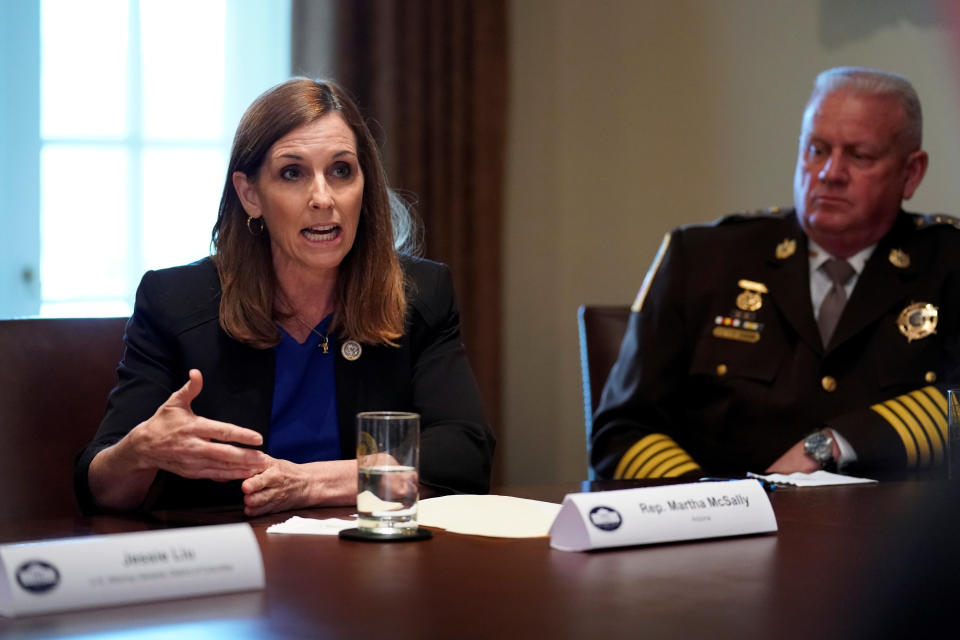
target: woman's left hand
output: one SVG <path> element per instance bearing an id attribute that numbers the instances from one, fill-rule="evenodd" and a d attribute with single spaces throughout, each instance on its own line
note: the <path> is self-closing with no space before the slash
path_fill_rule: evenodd
<path id="1" fill-rule="evenodd" d="M 335 506 L 355 504 L 357 491 L 357 465 L 355 460 L 328 461 L 299 464 L 280 459 L 271 458 L 266 470 L 246 479 L 242 484 L 246 516 L 256 516 L 274 512 L 317 506 Z"/>

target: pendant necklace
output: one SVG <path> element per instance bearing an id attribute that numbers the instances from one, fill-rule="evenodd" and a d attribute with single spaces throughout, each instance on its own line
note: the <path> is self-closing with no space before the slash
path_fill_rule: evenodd
<path id="1" fill-rule="evenodd" d="M 318 331 L 301 320 L 299 316 L 294 315 L 294 318 L 305 328 L 309 329 L 313 333 L 322 338 L 322 342 L 318 343 L 318 348 L 322 349 L 322 354 L 328 354 L 329 346 L 329 339 L 328 334 L 324 334 Z"/>

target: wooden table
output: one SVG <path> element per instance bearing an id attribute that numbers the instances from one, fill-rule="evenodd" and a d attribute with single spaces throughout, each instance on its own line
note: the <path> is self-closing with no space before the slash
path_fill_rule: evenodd
<path id="1" fill-rule="evenodd" d="M 266 572 L 264 591 L 14 619 L 0 619 L 0 638 L 46 638 L 79 635 L 92 638 L 367 638 L 768 638 L 841 637 L 884 613 L 851 596 L 876 591 L 878 568 L 895 567 L 886 555 L 894 532 L 917 502 L 930 496 L 943 501 L 946 485 L 917 481 L 846 487 L 778 490 L 770 496 L 780 526 L 778 534 L 587 553 L 560 552 L 550 549 L 547 539 L 506 540 L 436 532 L 432 541 L 385 544 L 342 541 L 335 537 L 266 535 L 266 526 L 289 518 L 289 513 L 250 520 L 261 546 Z M 0 543 L 240 520 L 238 513 L 201 514 L 163 514 L 155 519 L 108 517 L 0 523 Z M 578 485 L 503 490 L 499 493 L 559 501 L 566 492 L 582 490 Z M 343 509 L 317 509 L 297 512 L 308 517 L 335 517 L 351 512 Z"/>

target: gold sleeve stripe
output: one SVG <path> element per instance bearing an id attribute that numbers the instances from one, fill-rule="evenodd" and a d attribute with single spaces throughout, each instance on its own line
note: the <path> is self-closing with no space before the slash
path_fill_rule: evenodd
<path id="1" fill-rule="evenodd" d="M 686 451 L 679 447 L 673 439 L 666 435 L 657 433 L 646 436 L 630 447 L 620 460 L 614 473 L 614 479 L 633 478 L 658 477 L 672 471 L 674 467 L 693 463 L 694 468 L 699 468 Z"/>
<path id="2" fill-rule="evenodd" d="M 643 438 L 630 447 L 620 460 L 614 473 L 614 478 L 620 479 L 626 477 L 625 472 L 635 458 L 646 448 L 657 443 L 669 440 L 667 436 L 663 434 L 651 434 Z"/>
<path id="3" fill-rule="evenodd" d="M 632 478 L 658 478 L 662 477 L 673 468 L 677 466 L 689 463 L 693 463 L 693 461 L 687 453 L 678 447 L 675 446 L 659 453 L 631 475 L 626 476 Z"/>
<path id="4" fill-rule="evenodd" d="M 910 430 L 917 444 L 919 455 L 919 464 L 921 468 L 925 468 L 930 465 L 931 453 L 929 441 L 921 426 L 912 414 L 900 403 L 898 398 L 893 398 L 882 403 L 896 414 Z"/>
<path id="5" fill-rule="evenodd" d="M 685 464 L 693 461 L 688 454 L 678 447 L 669 451 L 670 455 L 654 468 L 646 477 L 659 478 L 665 477 L 667 473 L 680 464 Z M 660 455 L 667 455 L 667 451 Z"/>
<path id="6" fill-rule="evenodd" d="M 924 408 L 935 424 L 943 441 L 946 442 L 947 432 L 946 401 L 939 391 L 934 387 L 929 387 L 913 391 L 908 394 Z"/>
<path id="7" fill-rule="evenodd" d="M 663 477 L 669 478 L 678 476 L 688 472 L 700 469 L 699 465 L 691 460 L 691 461 L 673 468 L 664 473 Z"/>
<path id="8" fill-rule="evenodd" d="M 676 463 L 690 460 L 689 456 L 677 447 L 671 447 L 670 449 L 661 452 L 649 461 L 642 477 L 655 478 L 659 478 L 663 476 L 664 472 L 675 466 Z"/>
<path id="9" fill-rule="evenodd" d="M 631 478 L 636 478 L 657 477 L 652 475 L 653 469 L 663 461 L 678 452 L 682 452 L 673 441 L 668 438 L 663 441 L 655 444 L 649 447 L 644 451 L 642 456 L 638 456 L 627 469 L 624 477 Z"/>
<path id="10" fill-rule="evenodd" d="M 941 439 L 939 431 L 931 418 L 927 413 L 915 400 L 911 395 L 905 394 L 897 398 L 903 405 L 920 424 L 923 428 L 925 435 L 929 441 L 933 459 L 933 464 L 938 466 L 943 463 L 944 445 Z"/>
<path id="11" fill-rule="evenodd" d="M 907 458 L 907 468 L 915 468 L 917 463 L 917 450 L 914 441 L 907 428 L 903 424 L 898 417 L 882 404 L 872 405 L 871 409 L 877 413 L 888 422 L 901 438 L 904 444 Z"/>
<path id="12" fill-rule="evenodd" d="M 928 386 L 918 390 L 927 394 L 944 413 L 946 416 L 947 410 L 947 399 L 937 387 L 932 386 Z"/>
<path id="13" fill-rule="evenodd" d="M 924 393 L 934 404 L 939 409 L 940 414 L 936 419 L 945 440 L 947 437 L 948 411 L 948 405 L 947 398 L 937 387 L 931 386 L 927 386 L 917 391 Z"/>
<path id="14" fill-rule="evenodd" d="M 663 259 L 671 240 L 671 234 L 667 233 L 664 237 L 651 265 L 645 276 L 640 289 L 631 308 L 632 311 L 637 312 L 641 310 L 650 287 Z"/>

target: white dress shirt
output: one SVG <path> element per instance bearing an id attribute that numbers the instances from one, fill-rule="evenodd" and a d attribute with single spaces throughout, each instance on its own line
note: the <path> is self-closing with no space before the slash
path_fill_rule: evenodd
<path id="1" fill-rule="evenodd" d="M 823 301 L 832 286 L 832 282 L 829 277 L 821 267 L 825 262 L 833 257 L 814 242 L 808 239 L 809 252 L 810 286 L 814 318 L 818 317 L 819 311 Z M 848 301 L 852 293 L 856 283 L 876 245 L 872 245 L 846 259 L 854 270 L 854 274 L 844 286 Z"/>
<path id="2" fill-rule="evenodd" d="M 817 317 L 823 301 L 833 284 L 829 277 L 821 267 L 828 260 L 833 257 L 808 237 L 811 300 L 813 308 L 813 316 Z M 867 261 L 876 247 L 875 243 L 846 259 L 854 270 L 854 274 L 847 282 L 844 287 L 848 301 Z M 838 467 L 848 464 L 857 460 L 856 452 L 847 440 L 837 430 L 827 429 L 832 433 L 840 451 L 840 456 L 837 462 Z"/>

